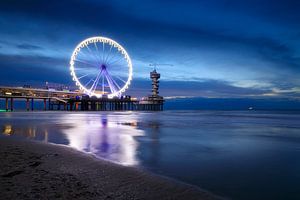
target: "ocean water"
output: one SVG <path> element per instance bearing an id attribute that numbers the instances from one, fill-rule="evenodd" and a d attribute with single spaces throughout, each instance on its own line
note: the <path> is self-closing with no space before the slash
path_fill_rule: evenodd
<path id="1" fill-rule="evenodd" d="M 282 199 L 286 200 L 293 199 L 300 199 L 300 112 L 268 111 L 191 111 L 132 112 L 28 112 L 0 113 L 0 126 L 2 131 L 1 137 L 14 137 L 30 139 L 46 142 L 66 145 L 81 151 L 92 153 L 99 157 L 124 165 L 142 168 L 149 171 L 195 185 L 219 195 L 238 200 L 269 199 Z"/>

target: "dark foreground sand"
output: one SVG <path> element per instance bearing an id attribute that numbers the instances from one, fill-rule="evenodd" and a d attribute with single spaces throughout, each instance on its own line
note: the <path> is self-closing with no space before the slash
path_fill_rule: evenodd
<path id="1" fill-rule="evenodd" d="M 151 199 L 155 200 L 162 199 L 181 199 L 185 200 L 194 199 L 201 199 L 205 200 L 212 199 L 220 199 L 210 194 L 195 187 L 175 182 L 168 179 L 146 173 L 134 168 L 125 167 L 106 161 L 98 159 L 92 156 L 72 149 L 64 146 L 39 143 L 40 142 L 18 140 L 10 138 L 0 138 L 0 199 Z"/>

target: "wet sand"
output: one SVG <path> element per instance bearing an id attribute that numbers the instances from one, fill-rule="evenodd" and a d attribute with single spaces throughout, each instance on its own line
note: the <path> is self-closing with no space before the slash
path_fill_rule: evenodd
<path id="1" fill-rule="evenodd" d="M 221 199 L 213 195 L 196 187 L 173 181 L 169 179 L 148 173 L 135 168 L 118 165 L 75 150 L 66 146 L 48 144 L 32 141 L 1 137 L 0 140 L 0 189 L 1 199 L 182 199 L 186 200 L 193 199 L 206 200 Z"/>

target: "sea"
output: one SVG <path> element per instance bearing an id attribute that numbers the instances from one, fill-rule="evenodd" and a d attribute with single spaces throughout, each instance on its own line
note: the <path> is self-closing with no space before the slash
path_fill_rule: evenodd
<path id="1" fill-rule="evenodd" d="M 160 112 L 139 112 L 135 111 L 113 112 L 66 112 L 62 111 L 28 112 L 0 112 L 0 126 L 2 133 L 0 137 L 13 137 L 26 140 L 35 140 L 45 143 L 63 144 L 70 147 L 122 165 L 138 168 L 179 181 L 194 185 L 218 195 L 231 199 L 242 200 L 278 199 L 287 200 L 300 200 L 300 111 L 264 111 L 248 110 L 240 111 L 200 110 L 168 110 Z"/>

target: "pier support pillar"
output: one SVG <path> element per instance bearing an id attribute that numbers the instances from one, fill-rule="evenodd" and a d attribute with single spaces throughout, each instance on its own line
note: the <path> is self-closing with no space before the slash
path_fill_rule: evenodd
<path id="1" fill-rule="evenodd" d="M 48 101 L 48 110 L 52 109 L 51 108 L 50 105 L 51 107 L 51 98 L 49 98 Z"/>
<path id="2" fill-rule="evenodd" d="M 29 98 L 27 98 L 26 101 L 26 109 L 28 112 L 30 108 L 29 103 Z"/>
<path id="3" fill-rule="evenodd" d="M 11 98 L 10 109 L 12 112 L 13 110 L 13 98 Z"/>
<path id="4" fill-rule="evenodd" d="M 73 111 L 73 102 L 70 102 L 70 109 L 68 110 Z"/>
<path id="5" fill-rule="evenodd" d="M 8 111 L 8 98 L 6 98 L 6 105 L 5 103 L 6 107 L 6 111 Z"/>
<path id="6" fill-rule="evenodd" d="M 44 99 L 44 111 L 46 111 L 46 107 L 47 103 L 46 105 L 46 99 Z"/>
<path id="7" fill-rule="evenodd" d="M 33 112 L 34 108 L 34 99 L 32 97 L 31 102 L 31 109 Z"/>
<path id="8" fill-rule="evenodd" d="M 85 110 L 85 105 L 84 101 L 81 101 L 81 107 L 80 105 L 81 109 L 80 107 L 81 111 L 83 111 Z"/>

